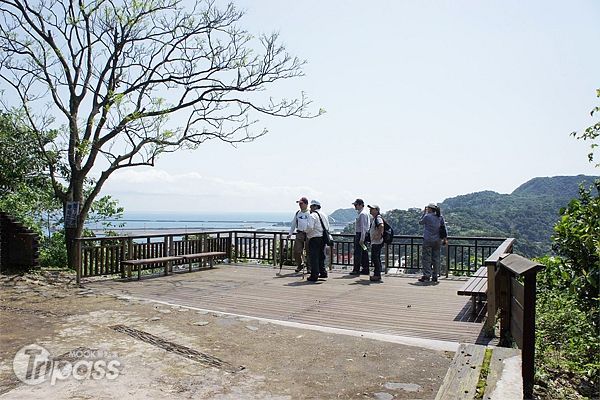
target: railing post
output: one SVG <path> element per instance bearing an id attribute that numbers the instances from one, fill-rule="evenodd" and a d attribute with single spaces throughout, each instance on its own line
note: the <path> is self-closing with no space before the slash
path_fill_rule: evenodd
<path id="1" fill-rule="evenodd" d="M 238 235 L 237 237 L 238 232 L 236 230 L 234 233 L 234 240 L 232 244 L 233 252 L 233 257 L 234 263 L 237 263 L 237 251 Z"/>
<path id="2" fill-rule="evenodd" d="M 126 260 L 126 253 L 127 255 L 126 248 L 127 244 L 125 239 L 121 239 L 120 242 L 121 246 L 120 247 L 120 259 L 121 261 Z M 119 266 L 121 273 L 121 278 L 125 278 L 126 277 L 125 272 L 125 270 L 122 263 L 120 261 Z"/>
<path id="3" fill-rule="evenodd" d="M 163 239 L 163 256 L 165 257 L 170 255 L 169 236 L 164 236 Z M 166 262 L 164 268 L 164 272 L 165 276 L 169 274 L 169 270 L 170 262 Z"/>
<path id="4" fill-rule="evenodd" d="M 495 319 L 497 311 L 497 306 L 496 269 L 496 262 L 491 262 L 485 261 L 485 264 L 487 267 L 487 317 L 484 326 L 484 330 L 489 336 L 493 337 L 494 333 Z"/>
<path id="5" fill-rule="evenodd" d="M 327 269 L 330 271 L 332 271 L 333 267 L 333 252 L 335 240 L 334 238 L 334 243 L 333 243 L 329 246 L 325 246 L 328 247 L 328 251 L 329 253 Z M 307 255 L 308 257 L 308 254 Z"/>
<path id="6" fill-rule="evenodd" d="M 500 336 L 501 340 L 505 340 L 510 332 L 510 298 L 511 294 L 510 285 L 511 274 L 504 268 L 499 268 L 498 273 L 498 285 L 497 287 L 499 295 L 499 300 L 498 305 L 500 309 Z"/>
<path id="7" fill-rule="evenodd" d="M 384 267 L 384 274 L 388 271 L 389 267 L 389 247 L 393 245 L 394 244 L 386 244 L 385 247 Z"/>
<path id="8" fill-rule="evenodd" d="M 273 237 L 272 254 L 272 258 L 273 266 L 277 266 L 277 238 L 278 234 L 274 232 Z"/>
<path id="9" fill-rule="evenodd" d="M 228 240 L 227 251 L 228 255 L 229 262 L 230 264 L 233 260 L 232 245 L 233 233 L 234 232 L 230 231 L 228 233 Z"/>
<path id="10" fill-rule="evenodd" d="M 482 265 L 479 263 L 478 246 L 478 240 L 476 237 L 474 246 L 475 262 L 475 271 L 477 271 L 478 267 L 478 265 Z"/>
<path id="11" fill-rule="evenodd" d="M 536 297 L 536 275 L 537 271 L 533 271 L 525 274 L 524 281 L 523 330 L 522 359 L 523 394 L 525 399 L 533 398 L 534 375 L 535 369 L 534 363 L 535 355 L 535 319 Z"/>

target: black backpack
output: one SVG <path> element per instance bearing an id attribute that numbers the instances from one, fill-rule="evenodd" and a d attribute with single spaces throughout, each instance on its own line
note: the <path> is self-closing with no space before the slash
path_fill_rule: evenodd
<path id="1" fill-rule="evenodd" d="M 441 222 L 439 230 L 439 233 L 440 239 L 444 239 L 448 237 L 447 230 L 443 218 L 440 218 L 440 222 Z"/>
<path id="2" fill-rule="evenodd" d="M 394 232 L 392 227 L 382 218 L 384 224 L 383 241 L 383 242 L 387 244 L 391 244 L 393 240 L 394 236 Z"/>

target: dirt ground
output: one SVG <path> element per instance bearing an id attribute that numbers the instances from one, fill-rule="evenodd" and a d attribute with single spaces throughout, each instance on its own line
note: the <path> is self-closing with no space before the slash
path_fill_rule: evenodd
<path id="1" fill-rule="evenodd" d="M 109 296 L 75 285 L 73 277 L 60 272 L 20 276 L 0 276 L 0 399 L 301 399 L 434 399 L 453 356 L 450 352 L 437 351 L 361 338 L 287 327 L 253 319 Z M 49 367 L 43 382 L 34 385 L 23 383 L 14 372 L 13 363 L 19 350 L 30 344 L 37 344 L 48 351 L 56 371 Z M 86 374 L 85 361 L 112 363 L 112 374 Z M 57 368 L 69 364 L 78 367 L 77 375 Z M 52 383 L 52 375 L 61 370 L 64 378 Z"/>

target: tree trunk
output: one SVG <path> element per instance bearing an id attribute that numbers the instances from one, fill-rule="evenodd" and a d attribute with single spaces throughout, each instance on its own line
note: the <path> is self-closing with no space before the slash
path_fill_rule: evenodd
<path id="1" fill-rule="evenodd" d="M 67 251 L 68 268 L 76 270 L 79 262 L 79 255 L 77 252 L 77 245 L 75 239 L 82 237 L 84 224 L 87 216 L 87 210 L 84 206 L 83 197 L 83 178 L 76 183 L 72 184 L 74 188 L 67 195 L 67 200 L 63 205 L 63 215 L 65 234 L 65 243 Z M 72 206 L 76 203 L 76 207 Z"/>
<path id="2" fill-rule="evenodd" d="M 75 239 L 81 237 L 82 228 L 81 230 L 78 226 L 77 228 L 65 228 L 65 240 L 67 252 L 68 267 L 71 269 L 76 270 L 78 266 L 79 259 L 79 255 L 77 252 L 77 247 Z"/>

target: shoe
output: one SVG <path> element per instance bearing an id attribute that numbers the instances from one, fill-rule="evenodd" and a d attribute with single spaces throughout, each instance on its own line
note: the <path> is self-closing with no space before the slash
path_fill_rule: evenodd
<path id="1" fill-rule="evenodd" d="M 426 282 L 430 281 L 430 277 L 426 276 L 423 276 L 417 280 L 420 282 Z"/>
<path id="2" fill-rule="evenodd" d="M 328 274 L 319 274 L 319 278 L 323 278 L 324 279 L 328 278 Z"/>
<path id="3" fill-rule="evenodd" d="M 300 266 L 296 268 L 295 271 L 296 273 L 300 273 L 303 269 L 304 267 L 302 266 Z"/>
<path id="4" fill-rule="evenodd" d="M 433 282 L 438 282 L 438 278 L 436 277 L 432 277 L 431 280 Z"/>
<path id="5" fill-rule="evenodd" d="M 309 276 L 306 280 L 310 282 L 316 282 L 318 281 L 318 277 L 315 277 Z"/>
<path id="6" fill-rule="evenodd" d="M 350 275 L 360 275 L 360 272 L 358 271 L 353 271 L 348 274 Z"/>
<path id="7" fill-rule="evenodd" d="M 360 273 L 362 275 L 370 275 L 370 271 L 368 270 L 364 271 L 366 270 L 361 270 Z"/>
<path id="8" fill-rule="evenodd" d="M 373 282 L 382 282 L 381 276 L 370 276 L 369 280 Z"/>

